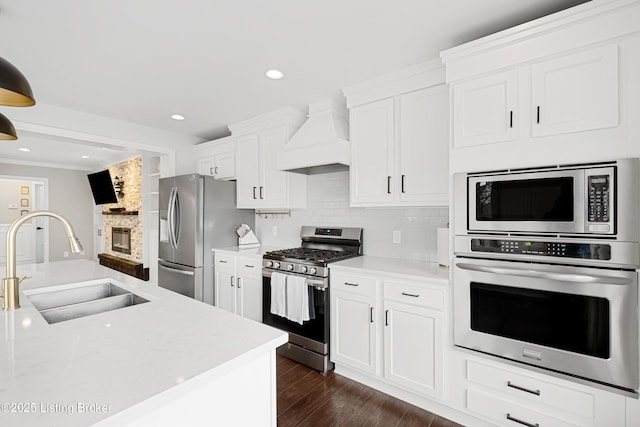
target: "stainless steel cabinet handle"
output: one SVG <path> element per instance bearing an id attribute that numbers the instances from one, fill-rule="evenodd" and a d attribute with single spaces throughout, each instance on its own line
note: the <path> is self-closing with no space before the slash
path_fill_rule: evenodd
<path id="1" fill-rule="evenodd" d="M 182 270 L 168 267 L 161 264 L 159 264 L 159 267 L 164 270 L 167 271 L 179 274 L 181 274 L 189 276 L 194 276 L 194 272 L 190 271 Z"/>
<path id="2" fill-rule="evenodd" d="M 234 276 L 231 276 L 230 279 L 230 286 L 233 287 L 234 287 Z"/>
<path id="3" fill-rule="evenodd" d="M 570 274 L 531 270 L 530 268 L 522 269 L 514 267 L 499 267 L 487 266 L 464 263 L 458 263 L 456 267 L 466 270 L 522 277 L 530 277 L 534 278 L 583 283 L 587 282 L 591 283 L 595 282 L 604 284 L 625 285 L 632 283 L 629 279 L 620 278 L 616 277 L 581 274 Z"/>
<path id="4" fill-rule="evenodd" d="M 229 261 L 223 260 L 219 260 L 220 263 L 226 263 Z"/>
<path id="5" fill-rule="evenodd" d="M 260 199 L 261 199 L 265 198 L 263 196 L 263 186 L 260 186 L 259 195 L 260 193 Z"/>
<path id="6" fill-rule="evenodd" d="M 401 192 L 404 193 L 405 193 L 405 175 L 403 175 L 405 174 L 401 175 Z"/>
<path id="7" fill-rule="evenodd" d="M 217 176 L 218 172 L 218 168 L 217 165 L 214 169 L 214 172 Z"/>
<path id="8" fill-rule="evenodd" d="M 213 175 L 214 174 L 213 169 L 214 168 L 210 167 L 210 175 Z"/>
<path id="9" fill-rule="evenodd" d="M 257 187 L 255 185 L 253 188 L 253 199 L 257 199 L 256 195 L 256 191 Z"/>
<path id="10" fill-rule="evenodd" d="M 373 311 L 373 307 L 370 307 L 370 323 L 373 323 L 374 321 Z"/>
<path id="11" fill-rule="evenodd" d="M 241 282 L 242 278 L 240 277 L 238 277 L 237 280 L 237 288 L 240 289 L 241 289 Z"/>
<path id="12" fill-rule="evenodd" d="M 360 285 L 358 283 L 354 283 L 344 282 L 344 284 L 348 286 L 352 286 L 356 287 Z"/>
<path id="13" fill-rule="evenodd" d="M 537 106 L 537 114 L 536 123 L 539 124 L 540 122 L 540 106 Z"/>
<path id="14" fill-rule="evenodd" d="M 509 127 L 512 128 L 513 128 L 513 111 L 510 111 L 510 117 L 509 121 L 510 121 Z"/>
<path id="15" fill-rule="evenodd" d="M 511 381 L 507 381 L 507 386 L 518 390 L 539 396 L 540 396 L 540 390 L 534 390 L 530 389 L 511 383 Z"/>
<path id="16" fill-rule="evenodd" d="M 416 298 L 420 296 L 419 294 L 413 294 L 402 292 L 402 295 L 405 296 L 412 297 L 416 297 Z"/>
<path id="17" fill-rule="evenodd" d="M 524 425 L 528 427 L 539 427 L 539 423 L 530 423 L 511 416 L 508 412 L 506 415 L 506 419 L 520 424 Z"/>
<path id="18" fill-rule="evenodd" d="M 390 194 L 391 194 L 391 176 L 388 176 L 387 179 L 387 193 Z"/>
<path id="19" fill-rule="evenodd" d="M 389 310 L 386 310 L 385 313 L 385 326 L 389 326 Z"/>
<path id="20" fill-rule="evenodd" d="M 250 268 L 254 268 L 254 265 L 251 265 L 245 264 L 245 267 Z"/>

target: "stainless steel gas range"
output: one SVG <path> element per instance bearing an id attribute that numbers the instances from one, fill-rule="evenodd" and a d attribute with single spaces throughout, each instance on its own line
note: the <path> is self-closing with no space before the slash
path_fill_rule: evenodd
<path id="1" fill-rule="evenodd" d="M 359 228 L 302 226 L 300 235 L 301 247 L 268 252 L 263 257 L 263 323 L 289 332 L 289 342 L 279 348 L 278 352 L 292 359 L 325 373 L 333 367 L 329 359 L 330 303 L 329 263 L 362 255 L 363 230 Z M 308 320 L 301 321 L 291 314 L 290 298 L 295 286 L 300 284 L 304 286 L 307 294 L 303 296 L 308 308 Z"/>

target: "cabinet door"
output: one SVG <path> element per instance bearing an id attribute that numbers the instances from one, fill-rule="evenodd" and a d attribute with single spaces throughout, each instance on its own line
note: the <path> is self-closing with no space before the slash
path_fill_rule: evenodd
<path id="1" fill-rule="evenodd" d="M 384 304 L 385 316 L 384 341 L 384 367 L 385 378 L 398 384 L 424 394 L 437 397 L 442 397 L 442 334 L 441 313 L 421 307 L 412 306 L 386 300 Z"/>
<path id="2" fill-rule="evenodd" d="M 230 151 L 232 152 L 227 152 L 218 154 L 214 156 L 214 176 L 216 179 L 227 180 L 231 180 L 236 178 L 235 165 L 235 151 Z"/>
<path id="3" fill-rule="evenodd" d="M 397 188 L 396 177 L 393 176 L 394 172 L 394 99 L 388 99 L 353 108 L 350 112 L 350 135 L 352 147 L 352 163 L 350 168 L 351 206 L 365 206 L 369 204 L 390 203 L 394 200 L 393 187 Z"/>
<path id="4" fill-rule="evenodd" d="M 400 96 L 400 135 L 398 151 L 399 155 L 399 174 L 396 189 L 400 195 L 400 201 L 403 205 L 408 204 L 416 206 L 429 205 L 448 205 L 449 142 L 448 99 L 448 92 L 445 84 L 435 88 L 431 88 Z"/>
<path id="5" fill-rule="evenodd" d="M 262 206 L 267 207 L 287 207 L 288 201 L 288 172 L 278 171 L 276 164 L 276 155 L 286 144 L 288 137 L 288 132 L 286 127 L 279 127 L 260 133 L 260 152 L 261 182 L 259 188 L 258 195 Z"/>
<path id="6" fill-rule="evenodd" d="M 198 164 L 197 169 L 198 173 L 202 175 L 208 175 L 215 176 L 214 157 L 205 157 L 198 160 Z"/>
<path id="7" fill-rule="evenodd" d="M 331 298 L 331 360 L 335 363 L 341 364 L 375 374 L 377 369 L 376 358 L 376 344 L 375 299 L 354 294 L 334 291 Z"/>
<path id="8" fill-rule="evenodd" d="M 459 84 L 453 85 L 453 143 L 455 148 L 514 140 L 518 137 L 516 124 L 517 120 L 517 88 L 518 78 L 517 71 L 513 70 Z"/>
<path id="9" fill-rule="evenodd" d="M 236 303 L 237 313 L 243 316 L 256 321 L 262 323 L 262 282 L 261 259 L 242 258 L 240 256 L 237 260 L 238 279 L 237 282 L 238 299 Z"/>
<path id="10" fill-rule="evenodd" d="M 216 297 L 215 306 L 232 313 L 236 313 L 235 303 L 236 297 L 236 280 L 235 273 L 217 268 L 215 274 Z"/>
<path id="11" fill-rule="evenodd" d="M 618 45 L 612 45 L 541 63 L 532 66 L 532 92 L 533 122 L 532 133 L 533 137 L 618 126 Z"/>
<path id="12" fill-rule="evenodd" d="M 237 173 L 237 208 L 254 208 L 260 206 L 258 196 L 259 186 L 259 145 L 257 133 L 240 137 L 237 141 L 237 155 L 238 159 L 236 171 Z"/>

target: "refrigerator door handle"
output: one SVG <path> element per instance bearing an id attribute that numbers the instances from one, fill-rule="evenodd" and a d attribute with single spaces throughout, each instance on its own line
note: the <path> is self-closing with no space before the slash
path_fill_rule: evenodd
<path id="1" fill-rule="evenodd" d="M 174 239 L 175 249 L 178 249 L 178 244 L 180 236 L 181 219 L 180 212 L 180 201 L 179 196 L 178 187 L 175 187 L 174 206 L 174 218 L 175 220 L 173 229 L 174 231 Z"/>
<path id="2" fill-rule="evenodd" d="M 169 242 L 172 248 L 176 249 L 175 237 L 174 226 L 175 228 L 174 221 L 174 215 L 175 205 L 174 201 L 176 193 L 177 187 L 172 187 L 169 197 L 168 206 L 168 216 L 167 214 L 168 222 L 168 232 Z"/>
<path id="3" fill-rule="evenodd" d="M 189 276 L 193 276 L 195 275 L 194 272 L 190 271 L 182 270 L 168 267 L 160 263 L 159 262 L 159 267 L 164 270 L 167 271 L 171 272 L 185 275 Z"/>

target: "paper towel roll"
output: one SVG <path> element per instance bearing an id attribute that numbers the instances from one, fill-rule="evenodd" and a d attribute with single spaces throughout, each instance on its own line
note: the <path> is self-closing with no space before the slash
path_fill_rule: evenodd
<path id="1" fill-rule="evenodd" d="M 445 267 L 449 267 L 449 228 L 437 228 L 437 261 L 440 266 Z"/>

